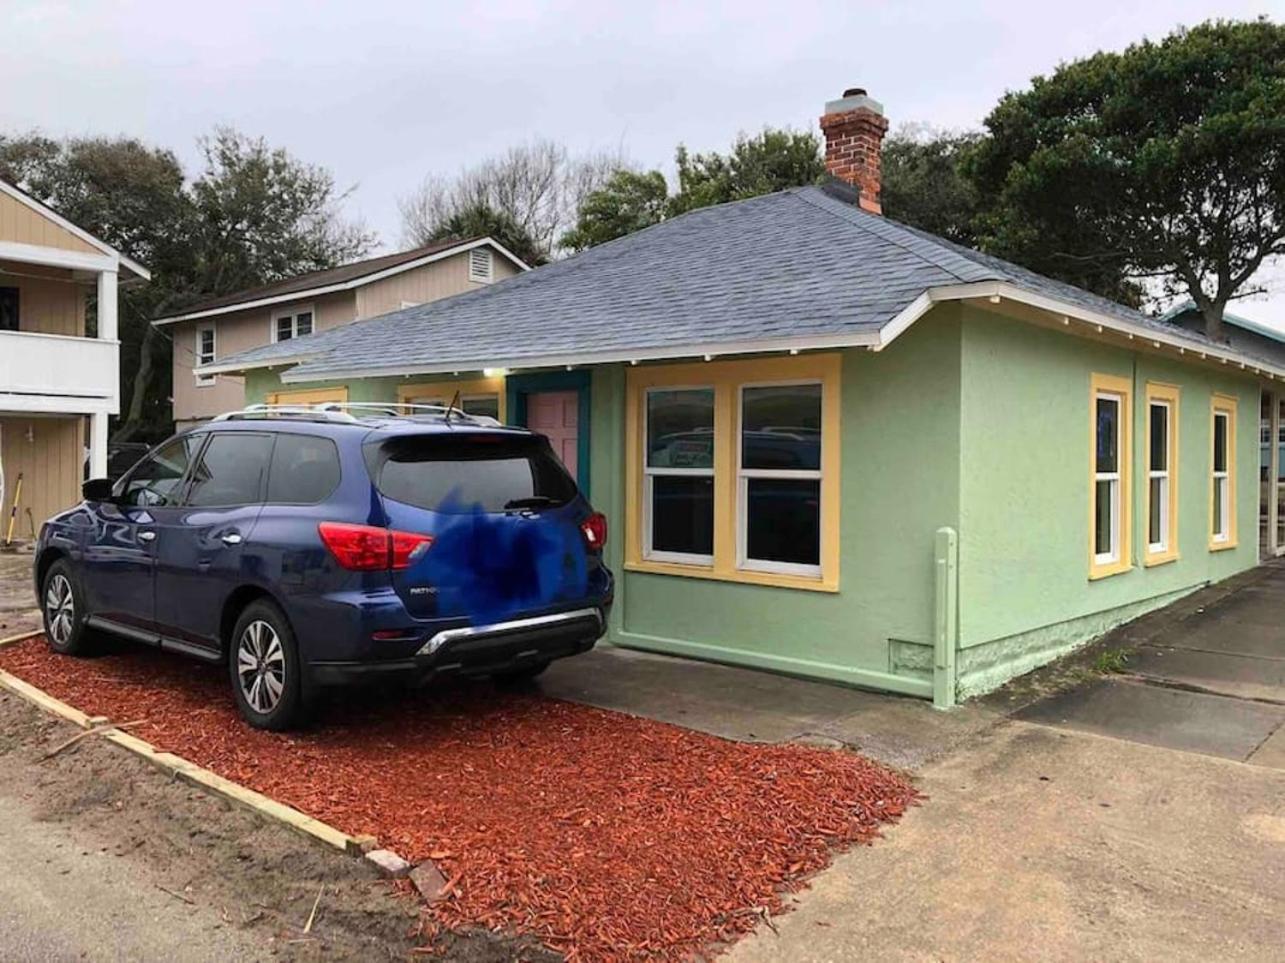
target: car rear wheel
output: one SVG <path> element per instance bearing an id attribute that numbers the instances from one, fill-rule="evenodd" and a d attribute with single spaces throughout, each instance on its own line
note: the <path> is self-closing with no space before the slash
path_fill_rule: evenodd
<path id="1" fill-rule="evenodd" d="M 63 558 L 52 564 L 45 576 L 42 588 L 42 610 L 46 640 L 50 648 L 57 653 L 71 655 L 84 655 L 89 653 L 91 646 L 85 622 L 87 614 L 83 602 L 83 598 L 70 564 Z"/>
<path id="2" fill-rule="evenodd" d="M 232 687 L 239 711 L 248 723 L 257 728 L 279 731 L 298 726 L 306 720 L 306 701 L 304 697 L 303 674 L 295 637 L 284 615 L 276 605 L 266 600 L 257 600 L 246 607 L 237 621 L 230 644 L 229 663 Z"/>

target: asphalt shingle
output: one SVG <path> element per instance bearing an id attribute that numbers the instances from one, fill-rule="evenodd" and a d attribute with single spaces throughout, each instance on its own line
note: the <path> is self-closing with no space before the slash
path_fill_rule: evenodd
<path id="1" fill-rule="evenodd" d="M 695 211 L 486 288 L 372 318 L 295 341 L 254 349 L 219 363 L 299 362 L 290 380 L 322 379 L 353 371 L 376 373 L 432 366 L 468 368 L 598 356 L 669 349 L 778 339 L 875 333 L 930 287 L 988 281 L 1006 282 L 1134 324 L 1183 335 L 1173 327 L 1108 300 L 859 209 L 831 188 L 803 187 Z M 1192 333 L 1193 345 L 1208 343 Z"/>

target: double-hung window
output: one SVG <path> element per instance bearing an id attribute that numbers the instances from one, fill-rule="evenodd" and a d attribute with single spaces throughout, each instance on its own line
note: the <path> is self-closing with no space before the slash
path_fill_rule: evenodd
<path id="1" fill-rule="evenodd" d="M 310 307 L 305 309 L 294 309 L 274 315 L 273 330 L 273 340 L 278 342 L 308 335 L 312 333 L 314 325 L 314 310 Z"/>
<path id="2" fill-rule="evenodd" d="M 740 388 L 740 444 L 738 482 L 738 561 L 741 568 L 816 577 L 820 575 L 820 538 L 822 483 L 821 456 L 822 386 L 819 381 L 776 385 L 747 385 Z"/>
<path id="3" fill-rule="evenodd" d="M 1090 578 L 1096 578 L 1118 573 L 1130 567 L 1129 537 L 1130 531 L 1129 455 L 1130 451 L 1130 383 L 1127 379 L 1095 374 L 1092 380 L 1092 505 Z"/>
<path id="4" fill-rule="evenodd" d="M 643 555 L 646 559 L 708 566 L 713 564 L 714 522 L 714 429 L 715 391 L 713 387 L 665 387 L 646 390 L 643 513 Z"/>
<path id="5" fill-rule="evenodd" d="M 840 357 L 834 353 L 790 357 L 631 367 L 628 372 L 627 522 L 625 532 L 625 566 L 632 570 L 825 591 L 839 590 Z"/>
<path id="6" fill-rule="evenodd" d="M 197 368 L 212 364 L 216 359 L 216 337 L 214 325 L 202 325 L 197 328 L 195 334 L 195 359 Z M 205 375 L 196 373 L 196 384 L 200 386 L 206 386 L 215 384 L 217 379 L 215 375 Z"/>
<path id="7" fill-rule="evenodd" d="M 1211 499 L 1210 544 L 1211 551 L 1235 547 L 1235 447 L 1236 399 L 1221 395 L 1214 395 L 1212 405 L 1211 440 Z"/>
<path id="8" fill-rule="evenodd" d="M 1147 550 L 1143 561 L 1150 566 L 1178 558 L 1177 535 L 1177 452 L 1178 388 L 1149 382 L 1147 388 L 1146 454 L 1147 462 Z"/>

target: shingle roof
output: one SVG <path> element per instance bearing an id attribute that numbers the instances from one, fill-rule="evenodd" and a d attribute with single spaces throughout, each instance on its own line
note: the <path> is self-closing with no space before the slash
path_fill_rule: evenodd
<path id="1" fill-rule="evenodd" d="M 864 211 L 832 188 L 803 187 L 732 203 L 700 209 L 492 286 L 359 322 L 318 335 L 242 353 L 219 364 L 302 361 L 287 375 L 290 381 L 322 379 L 348 373 L 457 368 L 545 363 L 561 358 L 590 360 L 632 351 L 643 353 L 731 344 L 768 343 L 785 339 L 872 336 L 930 288 L 987 281 L 1003 282 L 1173 337 L 1174 328 L 1114 302 Z M 1203 339 L 1193 334 L 1189 338 L 1197 348 Z"/>
<path id="2" fill-rule="evenodd" d="M 157 323 L 243 304 L 347 284 L 454 248 L 462 248 L 481 240 L 481 235 L 467 238 L 451 238 L 409 250 L 358 261 L 330 269 L 310 272 L 267 284 L 200 301 L 185 308 L 171 318 L 157 319 Z"/>

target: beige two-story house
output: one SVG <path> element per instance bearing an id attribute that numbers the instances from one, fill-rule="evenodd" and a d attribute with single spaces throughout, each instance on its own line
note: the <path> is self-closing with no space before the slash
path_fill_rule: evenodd
<path id="1" fill-rule="evenodd" d="M 106 476 L 109 416 L 119 413 L 119 348 L 117 314 L 117 286 L 149 280 L 149 271 L 14 186 L 0 180 L 0 506 L 0 541 L 30 538 L 47 517 L 78 502 L 84 475 Z"/>
<path id="2" fill-rule="evenodd" d="M 177 428 L 184 428 L 245 405 L 244 383 L 242 377 L 200 373 L 200 367 L 214 365 L 220 359 L 258 346 L 302 338 L 358 320 L 476 289 L 527 270 L 525 263 L 490 237 L 450 240 L 291 278 L 195 304 L 178 314 L 152 321 L 171 336 L 173 343 L 173 415 Z M 286 392 L 269 400 L 279 403 L 312 403 L 349 400 L 343 386 L 325 391 Z"/>

